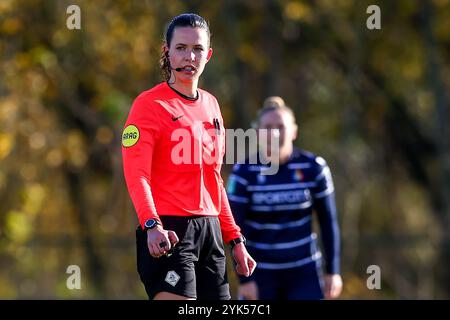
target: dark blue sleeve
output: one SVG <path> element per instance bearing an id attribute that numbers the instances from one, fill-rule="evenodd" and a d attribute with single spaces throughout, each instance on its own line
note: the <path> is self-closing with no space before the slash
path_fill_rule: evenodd
<path id="1" fill-rule="evenodd" d="M 240 167 L 242 165 L 235 165 L 232 172 L 228 178 L 227 185 L 227 194 L 231 209 L 235 220 L 237 225 L 241 228 L 242 232 L 244 232 L 243 228 L 249 203 L 249 197 L 247 189 L 248 182 Z"/>
<path id="2" fill-rule="evenodd" d="M 318 158 L 319 169 L 316 178 L 317 186 L 313 188 L 312 193 L 314 204 L 314 208 L 317 213 L 320 228 L 323 247 L 325 255 L 325 269 L 327 274 L 340 274 L 340 235 L 335 198 L 334 187 L 330 170 L 326 163 L 322 158 Z"/>
<path id="3" fill-rule="evenodd" d="M 247 190 L 248 181 L 245 173 L 243 169 L 240 164 L 234 165 L 233 171 L 228 178 L 227 185 L 227 194 L 231 209 L 236 223 L 241 229 L 242 234 L 246 237 L 245 230 L 245 221 L 247 213 L 249 209 L 249 204 L 250 196 Z M 247 277 L 239 275 L 238 276 L 241 284 L 253 280 L 253 276 Z"/>

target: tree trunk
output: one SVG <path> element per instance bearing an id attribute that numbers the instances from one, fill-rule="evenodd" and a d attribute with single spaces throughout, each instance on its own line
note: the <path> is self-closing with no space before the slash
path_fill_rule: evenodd
<path id="1" fill-rule="evenodd" d="M 450 119 L 448 111 L 449 101 L 446 92 L 445 84 L 442 79 L 440 71 L 443 67 L 440 62 L 435 38 L 432 31 L 431 21 L 433 20 L 434 8 L 431 1 L 421 0 L 421 19 L 422 35 L 425 52 L 427 82 L 430 90 L 434 97 L 435 114 L 434 123 L 434 139 L 437 149 L 436 166 L 438 169 L 434 178 L 437 194 L 437 205 L 439 220 L 442 227 L 442 239 L 441 256 L 438 273 L 442 278 L 437 280 L 445 284 L 445 294 L 446 298 L 450 298 L 450 276 L 448 272 L 450 269 L 450 244 L 449 240 L 450 226 L 450 200 L 448 196 L 450 195 L 450 149 L 448 124 Z"/>
<path id="2" fill-rule="evenodd" d="M 105 270 L 101 261 L 95 242 L 95 238 L 96 228 L 91 225 L 85 200 L 83 186 L 85 185 L 83 180 L 81 174 L 73 171 L 68 168 L 66 171 L 66 177 L 68 184 L 71 199 L 74 210 L 75 216 L 79 225 L 79 234 L 81 238 L 81 243 L 86 255 L 87 265 L 90 279 L 94 285 L 95 296 L 107 297 L 107 293 L 105 289 Z"/>

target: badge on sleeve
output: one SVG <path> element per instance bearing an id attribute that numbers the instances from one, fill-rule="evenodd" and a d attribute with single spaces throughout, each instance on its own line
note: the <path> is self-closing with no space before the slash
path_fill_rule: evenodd
<path id="1" fill-rule="evenodd" d="M 122 145 L 125 147 L 130 147 L 135 145 L 138 141 L 140 136 L 139 131 L 139 129 L 134 125 L 129 125 L 123 130 L 122 139 Z"/>

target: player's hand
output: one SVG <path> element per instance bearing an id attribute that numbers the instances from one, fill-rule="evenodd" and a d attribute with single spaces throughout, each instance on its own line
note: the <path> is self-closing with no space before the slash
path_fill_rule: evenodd
<path id="1" fill-rule="evenodd" d="M 234 246 L 232 250 L 233 256 L 237 265 L 236 266 L 236 270 L 238 274 L 243 275 L 249 277 L 253 272 L 256 267 L 256 263 L 254 259 L 250 256 L 246 249 L 244 244 L 243 243 L 239 243 Z"/>
<path id="2" fill-rule="evenodd" d="M 157 227 L 147 230 L 147 243 L 150 255 L 155 258 L 158 258 L 162 256 L 167 254 L 170 249 L 177 244 L 179 240 L 175 232 L 170 230 L 166 230 L 160 225 L 155 226 Z"/>
<path id="3" fill-rule="evenodd" d="M 325 286 L 324 291 L 324 295 L 326 299 L 333 299 L 337 298 L 341 294 L 343 285 L 342 277 L 338 274 L 326 274 L 324 278 Z"/>
<path id="4" fill-rule="evenodd" d="M 243 298 L 246 300 L 257 300 L 259 297 L 258 287 L 255 281 L 250 281 L 240 285 L 238 288 L 238 296 Z"/>

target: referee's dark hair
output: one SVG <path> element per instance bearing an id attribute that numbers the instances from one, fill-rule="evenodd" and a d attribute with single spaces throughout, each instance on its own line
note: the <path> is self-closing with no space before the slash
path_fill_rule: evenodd
<path id="1" fill-rule="evenodd" d="M 196 14 L 192 13 L 183 13 L 173 18 L 167 27 L 164 39 L 166 47 L 170 47 L 171 42 L 173 35 L 175 27 L 185 27 L 200 28 L 206 30 L 208 37 L 208 46 L 210 46 L 210 41 L 211 35 L 208 23 L 204 18 Z M 170 62 L 169 61 L 167 52 L 164 51 L 164 46 L 163 46 L 161 55 L 160 60 L 160 65 L 162 72 L 164 80 L 166 81 L 170 78 L 171 72 Z"/>

